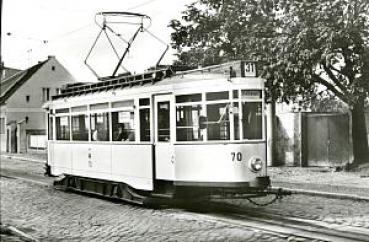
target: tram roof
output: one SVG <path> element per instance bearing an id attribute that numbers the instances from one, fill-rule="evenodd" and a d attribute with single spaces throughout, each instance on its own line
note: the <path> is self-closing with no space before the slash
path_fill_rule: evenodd
<path id="1" fill-rule="evenodd" d="M 225 83 L 230 77 L 230 70 L 239 71 L 243 61 L 233 61 L 222 64 L 210 66 L 184 71 L 175 72 L 169 65 L 169 67 L 148 71 L 142 74 L 117 76 L 118 77 L 108 77 L 99 82 L 82 84 L 67 87 L 61 90 L 61 94 L 52 97 L 53 101 L 61 98 L 77 96 L 100 92 L 116 90 L 134 86 L 138 87 L 157 86 L 166 85 L 183 84 L 191 82 L 202 81 L 204 82 L 216 79 L 224 79 Z M 261 80 L 259 78 L 251 77 L 250 80 L 255 79 Z"/>

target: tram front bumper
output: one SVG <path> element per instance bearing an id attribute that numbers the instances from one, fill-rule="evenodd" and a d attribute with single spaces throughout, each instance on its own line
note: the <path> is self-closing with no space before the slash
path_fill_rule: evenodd
<path id="1" fill-rule="evenodd" d="M 268 176 L 264 176 L 262 177 L 256 177 L 255 180 L 250 181 L 249 185 L 250 187 L 261 188 L 265 188 L 269 187 L 271 183 L 270 181 L 270 177 Z"/>

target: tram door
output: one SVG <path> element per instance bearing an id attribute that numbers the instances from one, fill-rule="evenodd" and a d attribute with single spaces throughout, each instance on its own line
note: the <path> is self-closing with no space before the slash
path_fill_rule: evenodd
<path id="1" fill-rule="evenodd" d="M 173 131 L 174 110 L 173 99 L 173 95 L 158 95 L 154 96 L 155 132 L 155 167 L 156 179 L 169 180 L 174 180 L 174 173 L 175 169 L 174 164 L 174 160 Z"/>

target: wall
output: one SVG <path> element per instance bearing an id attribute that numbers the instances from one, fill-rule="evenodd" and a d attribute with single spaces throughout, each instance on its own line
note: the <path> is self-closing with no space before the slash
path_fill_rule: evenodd
<path id="1" fill-rule="evenodd" d="M 6 101 L 7 109 L 6 114 L 7 118 L 7 122 L 13 121 L 18 122 L 26 118 L 27 116 L 27 121 L 22 123 L 22 127 L 20 133 L 22 137 L 17 142 L 23 146 L 18 148 L 24 153 L 27 149 L 27 145 L 29 142 L 29 137 L 26 135 L 29 130 L 45 132 L 46 128 L 45 119 L 45 113 L 41 106 L 44 104 L 43 95 L 43 88 L 50 88 L 50 99 L 51 101 L 51 96 L 56 94 L 56 90 L 67 84 L 75 81 L 68 71 L 53 57 L 50 57 L 46 63 L 25 83 Z M 25 101 L 27 95 L 31 96 L 29 102 Z"/>
<path id="2" fill-rule="evenodd" d="M 289 112 L 284 112 L 276 114 L 276 123 L 275 160 L 274 165 L 293 166 L 342 166 L 352 160 L 352 152 L 350 136 L 350 119 L 349 114 L 335 113 L 315 113 L 301 112 L 297 113 Z"/>
<path id="3" fill-rule="evenodd" d="M 275 153 L 275 165 L 294 166 L 301 166 L 301 114 L 299 113 L 286 112 L 284 113 L 278 113 L 276 116 L 276 128 Z"/>
<path id="4" fill-rule="evenodd" d="M 7 130 L 6 125 L 7 121 L 6 116 L 6 106 L 4 105 L 3 104 L 0 108 L 0 118 L 2 118 L 4 122 L 5 123 L 1 124 L 0 125 L 3 125 L 4 131 L 3 129 L 3 133 L 0 133 L 0 152 L 2 153 L 6 152 L 6 146 L 7 138 L 6 134 Z"/>

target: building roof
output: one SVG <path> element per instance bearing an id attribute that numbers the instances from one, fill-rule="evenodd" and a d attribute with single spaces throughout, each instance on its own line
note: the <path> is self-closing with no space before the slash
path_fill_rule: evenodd
<path id="1" fill-rule="evenodd" d="M 8 77 L 0 81 L 0 104 L 4 104 L 7 99 L 20 87 L 33 76 L 33 74 L 37 72 L 48 60 L 46 60 L 25 70 L 17 72 L 11 76 Z"/>
<path id="2" fill-rule="evenodd" d="M 21 70 L 13 68 L 7 67 L 3 67 L 0 79 L 1 80 L 5 79 L 15 74 L 20 71 L 21 71 Z"/>

